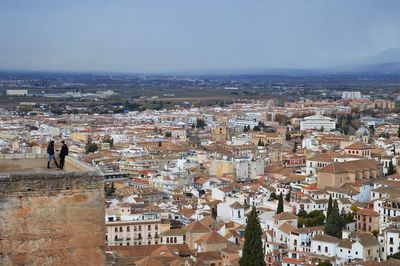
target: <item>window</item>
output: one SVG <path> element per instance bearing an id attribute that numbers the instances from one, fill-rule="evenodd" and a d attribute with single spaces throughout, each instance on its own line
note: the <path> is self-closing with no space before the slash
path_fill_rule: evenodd
<path id="1" fill-rule="evenodd" d="M 119 229 L 119 232 L 123 232 L 123 228 L 121 226 Z"/>
<path id="2" fill-rule="evenodd" d="M 151 230 L 151 225 L 148 225 L 148 230 Z"/>
<path id="3" fill-rule="evenodd" d="M 318 251 L 321 251 L 321 247 L 322 246 L 318 245 Z"/>
<path id="4" fill-rule="evenodd" d="M 328 252 L 328 247 L 325 247 L 325 252 Z"/>
<path id="5" fill-rule="evenodd" d="M 115 232 L 118 232 L 118 228 L 116 226 L 115 228 Z"/>
<path id="6" fill-rule="evenodd" d="M 126 229 L 128 233 L 129 231 L 130 233 L 130 227 L 128 225 Z"/>
<path id="7" fill-rule="evenodd" d="M 166 240 L 168 240 L 165 242 L 169 243 L 169 238 L 167 236 Z"/>

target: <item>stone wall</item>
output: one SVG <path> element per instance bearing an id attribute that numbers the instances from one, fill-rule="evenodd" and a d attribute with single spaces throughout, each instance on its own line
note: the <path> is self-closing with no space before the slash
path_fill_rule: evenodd
<path id="1" fill-rule="evenodd" d="M 72 172 L 64 171 L 39 171 L 29 172 L 29 169 L 25 169 L 21 172 L 0 173 L 0 265 L 105 265 L 105 259 L 104 253 L 105 247 L 104 198 L 102 177 L 97 171 L 76 171 Z"/>

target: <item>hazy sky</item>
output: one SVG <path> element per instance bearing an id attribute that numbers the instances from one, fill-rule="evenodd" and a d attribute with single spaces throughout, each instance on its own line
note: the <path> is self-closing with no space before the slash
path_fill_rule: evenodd
<path id="1" fill-rule="evenodd" d="M 378 0 L 374 1 L 328 0 L 259 1 L 255 0 L 159 0 L 90 0 L 47 0 L 0 0 L 0 69 L 29 70 L 42 70 L 152 72 L 185 71 L 227 68 L 307 68 L 337 64 L 355 58 L 371 55 L 391 47 L 400 47 L 400 1 Z"/>

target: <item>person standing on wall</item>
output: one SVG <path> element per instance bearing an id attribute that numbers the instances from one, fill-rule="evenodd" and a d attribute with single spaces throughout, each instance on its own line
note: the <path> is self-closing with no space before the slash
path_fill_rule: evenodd
<path id="1" fill-rule="evenodd" d="M 68 154 L 68 147 L 65 143 L 65 141 L 61 141 L 62 145 L 60 152 L 60 169 L 63 169 L 65 161 L 65 158 Z"/>
<path id="2" fill-rule="evenodd" d="M 59 166 L 56 160 L 55 155 L 54 141 L 52 140 L 51 140 L 48 145 L 47 149 L 48 159 L 47 168 L 51 169 L 50 168 L 50 163 L 52 159 L 53 159 L 57 167 L 59 167 Z"/>

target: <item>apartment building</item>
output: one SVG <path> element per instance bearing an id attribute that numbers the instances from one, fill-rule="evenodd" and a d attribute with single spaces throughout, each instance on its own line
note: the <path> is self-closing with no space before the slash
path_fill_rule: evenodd
<path id="1" fill-rule="evenodd" d="M 160 243 L 160 234 L 170 229 L 170 225 L 168 221 L 161 218 L 159 213 L 144 213 L 132 214 L 128 213 L 127 215 L 115 216 L 117 215 L 106 215 L 106 237 L 107 245 L 111 246 L 118 245 L 156 245 Z"/>

